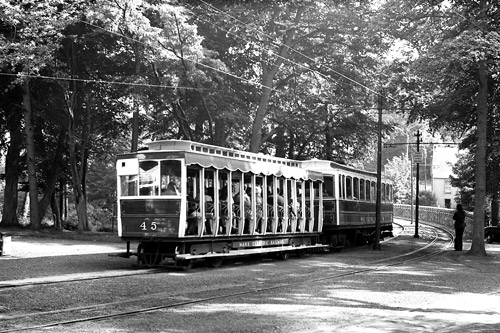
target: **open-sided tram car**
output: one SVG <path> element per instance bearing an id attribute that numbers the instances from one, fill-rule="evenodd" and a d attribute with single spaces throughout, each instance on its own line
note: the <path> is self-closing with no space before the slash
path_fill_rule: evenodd
<path id="1" fill-rule="evenodd" d="M 240 151 L 182 140 L 165 140 L 148 143 L 148 149 L 134 153 L 119 155 L 117 159 L 118 201 L 117 210 L 119 235 L 123 240 L 139 242 L 137 254 L 139 262 L 149 265 L 155 265 L 167 260 L 174 262 L 177 266 L 188 267 L 195 260 L 204 259 L 212 266 L 220 265 L 224 257 L 253 254 L 274 253 L 286 259 L 291 252 L 301 255 L 311 249 L 341 246 L 368 239 L 375 229 L 375 174 L 363 172 L 337 164 L 321 160 L 297 161 Z M 385 202 L 383 206 L 381 230 L 392 230 L 391 186 L 383 184 Z"/>

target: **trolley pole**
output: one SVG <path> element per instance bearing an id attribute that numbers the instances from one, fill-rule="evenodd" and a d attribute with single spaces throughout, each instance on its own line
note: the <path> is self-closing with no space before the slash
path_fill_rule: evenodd
<path id="1" fill-rule="evenodd" d="M 416 160 L 416 185 L 415 206 L 415 231 L 414 238 L 419 238 L 419 229 L 418 231 L 419 225 L 419 166 L 420 158 L 419 156 Z M 417 143 L 416 145 L 417 149 L 416 149 L 418 154 L 419 152 L 420 140 L 421 134 L 419 130 L 417 130 L 417 134 L 415 135 L 417 138 Z"/>
<path id="2" fill-rule="evenodd" d="M 373 250 L 381 250 L 380 239 L 381 213 L 381 178 L 382 156 L 382 119 L 383 99 L 383 95 L 381 90 L 378 95 L 378 137 L 377 160 L 377 185 L 376 189 L 377 193 L 376 198 L 376 214 L 375 233 L 375 237 L 373 245 Z"/>

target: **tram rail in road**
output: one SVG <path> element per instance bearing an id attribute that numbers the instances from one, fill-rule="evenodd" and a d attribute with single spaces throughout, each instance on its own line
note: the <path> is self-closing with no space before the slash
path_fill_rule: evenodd
<path id="1" fill-rule="evenodd" d="M 70 325 L 80 323 L 107 320 L 115 320 L 129 316 L 156 311 L 212 302 L 218 300 L 292 287 L 311 284 L 319 281 L 333 280 L 352 275 L 365 274 L 386 269 L 390 267 L 435 256 L 447 250 L 453 242 L 453 235 L 444 230 L 429 226 L 425 226 L 422 231 L 429 240 L 417 249 L 383 259 L 373 261 L 369 267 L 357 268 L 334 274 L 308 276 L 303 280 L 288 282 L 279 281 L 259 287 L 254 287 L 246 285 L 239 285 L 232 288 L 224 288 L 218 291 L 216 296 L 207 296 L 203 294 L 207 291 L 194 292 L 181 295 L 171 291 L 134 297 L 122 300 L 87 306 L 76 307 L 14 315 L 10 316 L 5 312 L 1 317 L 4 325 L 1 332 L 34 331 L 47 328 L 62 327 L 68 329 Z M 119 274 L 115 275 L 111 274 L 102 277 L 94 276 L 90 279 L 100 279 L 120 278 L 131 275 Z M 70 281 L 62 281 L 60 277 L 54 277 L 53 284 L 62 283 L 67 283 Z M 24 284 L 23 287 L 35 286 L 41 283 L 34 282 L 30 284 Z M 153 274 L 159 270 L 149 270 L 143 274 Z M 73 283 L 82 283 L 86 279 L 82 279 Z M 398 241 L 397 236 L 389 241 Z M 168 273 L 163 270 L 164 274 L 177 274 L 172 272 Z M 401 235 L 409 230 L 403 229 Z M 48 284 L 47 280 L 43 284 Z"/>

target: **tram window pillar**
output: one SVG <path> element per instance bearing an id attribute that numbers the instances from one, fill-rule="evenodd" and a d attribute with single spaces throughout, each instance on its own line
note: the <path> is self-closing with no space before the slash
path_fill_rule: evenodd
<path id="1" fill-rule="evenodd" d="M 227 188 L 228 192 L 227 199 L 228 217 L 227 225 L 227 229 L 226 231 L 227 235 L 231 234 L 234 222 L 233 217 L 234 216 L 233 209 L 234 200 L 233 199 L 233 183 L 232 181 L 233 177 L 233 173 L 231 170 L 228 175 L 228 179 Z"/>
<path id="2" fill-rule="evenodd" d="M 200 169 L 199 174 L 199 190 L 198 194 L 199 194 L 198 198 L 200 199 L 198 201 L 199 203 L 201 220 L 198 224 L 198 236 L 201 236 L 203 232 L 204 227 L 205 213 L 205 201 L 204 197 L 205 181 L 205 174 L 203 169 Z"/>
<path id="3" fill-rule="evenodd" d="M 266 233 L 267 229 L 268 221 L 268 205 L 267 198 L 269 198 L 267 177 L 264 176 L 262 180 L 262 222 L 261 231 L 263 234 Z"/>
<path id="4" fill-rule="evenodd" d="M 319 182 L 319 186 L 318 211 L 318 220 L 317 224 L 318 228 L 317 231 L 321 231 L 322 230 L 323 222 L 323 216 L 324 212 L 323 205 L 323 192 L 324 194 L 323 187 L 324 186 L 323 182 Z"/>
<path id="5" fill-rule="evenodd" d="M 277 177 L 273 175 L 272 192 L 272 204 L 274 215 L 273 213 L 272 228 L 272 233 L 276 233 L 277 229 L 278 217 L 278 203 L 277 205 L 278 199 L 278 190 Z"/>
<path id="6" fill-rule="evenodd" d="M 220 194 L 220 185 L 219 181 L 220 177 L 219 171 L 217 168 L 214 172 L 214 178 L 212 186 L 213 190 L 213 194 L 212 197 L 213 201 L 212 203 L 213 207 L 213 211 L 212 230 L 211 229 L 212 235 L 217 235 L 219 230 L 220 218 L 220 213 L 219 211 L 220 207 L 218 203 L 220 202 L 219 194 Z"/>
<path id="7" fill-rule="evenodd" d="M 301 232 L 304 232 L 305 228 L 306 212 L 306 197 L 305 195 L 306 185 L 305 181 L 302 181 L 301 184 L 300 200 L 301 212 L 301 219 L 302 217 L 301 226 Z"/>
<path id="8" fill-rule="evenodd" d="M 307 186 L 308 188 L 306 194 L 308 191 L 309 195 L 307 199 L 308 199 L 309 212 L 310 213 L 306 214 L 306 218 L 308 221 L 307 228 L 308 226 L 307 231 L 309 232 L 313 231 L 313 227 L 314 209 L 314 189 L 313 182 L 309 180 L 307 182 Z"/>

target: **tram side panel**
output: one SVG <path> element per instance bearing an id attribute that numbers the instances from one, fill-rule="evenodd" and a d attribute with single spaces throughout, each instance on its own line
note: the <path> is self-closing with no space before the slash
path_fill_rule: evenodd
<path id="1" fill-rule="evenodd" d="M 337 201 L 333 199 L 325 199 L 323 203 L 324 211 L 324 218 L 323 231 L 325 242 L 331 245 L 333 248 L 347 246 L 367 242 L 375 231 L 376 217 L 376 204 L 372 202 L 368 202 L 347 200 L 339 200 L 337 205 Z M 392 230 L 392 204 L 384 202 L 381 206 L 381 232 Z"/>

